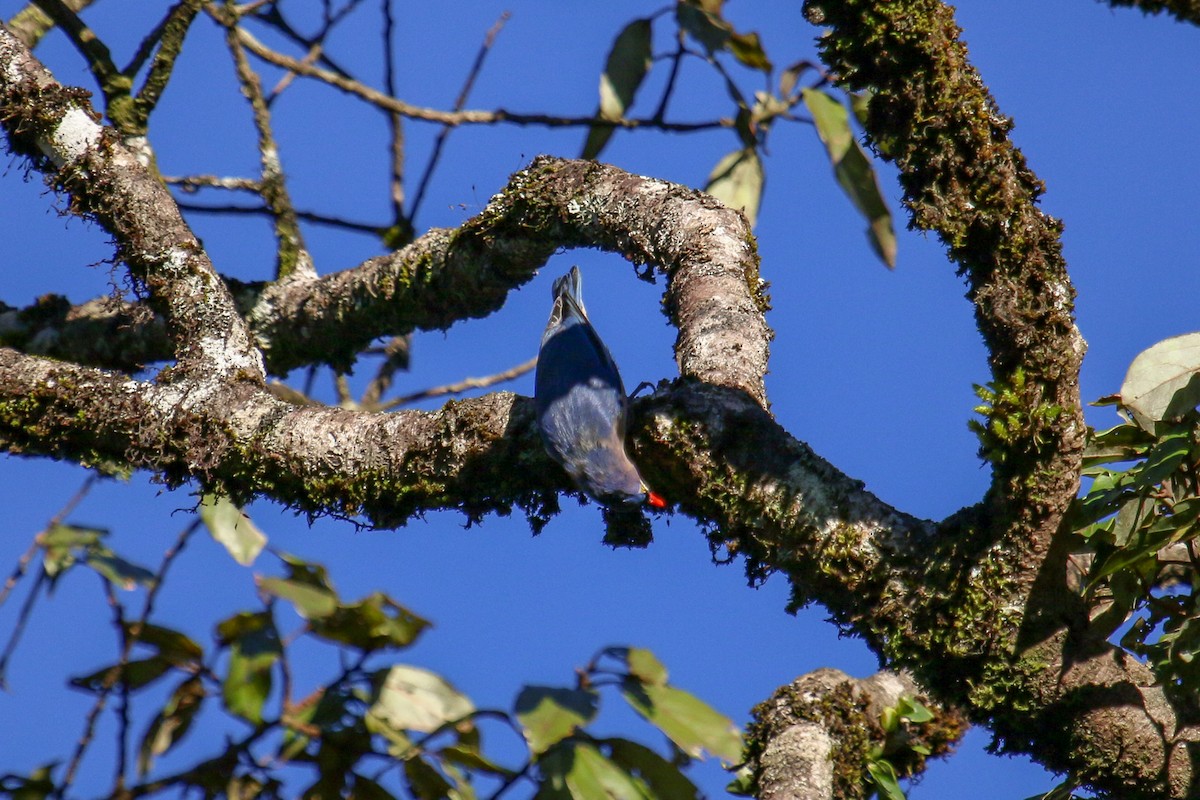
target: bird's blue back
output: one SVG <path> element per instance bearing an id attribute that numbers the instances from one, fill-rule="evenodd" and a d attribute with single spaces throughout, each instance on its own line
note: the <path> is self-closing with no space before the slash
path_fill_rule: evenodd
<path id="1" fill-rule="evenodd" d="M 535 401 L 540 429 L 548 450 L 592 496 L 634 500 L 644 497 L 645 489 L 624 448 L 625 421 L 628 400 L 615 362 L 588 319 L 580 295 L 580 276 L 576 267 L 554 284 L 555 300 L 549 322 L 543 336 L 535 382 Z"/>

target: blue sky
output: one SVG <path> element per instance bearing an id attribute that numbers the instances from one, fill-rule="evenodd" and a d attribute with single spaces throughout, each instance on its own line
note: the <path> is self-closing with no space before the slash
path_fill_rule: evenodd
<path id="1" fill-rule="evenodd" d="M 442 673 L 482 706 L 508 706 L 524 683 L 567 684 L 597 649 L 617 642 L 651 648 L 667 664 L 675 681 L 739 721 L 777 686 L 821 665 L 865 676 L 877 666 L 860 642 L 839 638 L 818 607 L 788 617 L 782 579 L 748 590 L 739 566 L 714 566 L 694 525 L 682 517 L 657 521 L 654 545 L 642 552 L 605 549 L 598 510 L 571 503 L 536 539 L 521 520 L 493 519 L 467 530 L 455 514 L 434 514 L 397 532 L 362 532 L 328 519 L 312 525 L 267 502 L 250 510 L 276 546 L 327 563 L 344 597 L 384 590 L 436 624 L 403 659 Z M 965 0 L 957 4 L 970 54 L 1004 111 L 1016 119 L 1013 137 L 1048 188 L 1043 208 L 1065 221 L 1065 251 L 1078 292 L 1078 321 L 1090 347 L 1081 379 L 1085 399 L 1115 392 L 1132 357 L 1161 338 L 1195 330 L 1200 228 L 1195 222 L 1200 94 L 1197 29 L 1084 0 Z M 975 401 L 971 386 L 989 377 L 962 283 L 933 238 L 901 230 L 897 268 L 889 273 L 873 258 L 860 220 L 837 188 L 812 128 L 782 124 L 771 134 L 766 193 L 757 228 L 763 273 L 772 285 L 774 330 L 768 393 L 783 426 L 891 504 L 936 519 L 978 500 L 989 481 L 966 425 Z M 414 4 L 403 8 L 399 50 L 400 95 L 411 102 L 448 107 L 487 28 L 504 9 L 512 10 L 468 107 L 586 114 L 595 109 L 597 78 L 612 38 L 625 22 L 662 6 L 632 1 L 597 4 L 515 1 Z M 575 262 L 583 267 L 588 308 L 631 385 L 673 376 L 672 335 L 658 309 L 659 295 L 617 258 L 588 251 L 560 254 L 495 316 L 416 338 L 412 372 L 397 381 L 401 393 L 505 369 L 534 355 L 549 306 L 549 282 Z M 63 688 L 65 679 L 111 662 L 116 647 L 96 578 L 76 570 L 38 607 L 8 672 L 9 692 L 0 696 L 0 774 L 70 754 L 90 698 Z M 275 108 L 281 151 L 296 206 L 382 223 L 387 217 L 385 137 L 381 120 L 340 96 L 301 80 Z M 55 199 L 11 160 L 0 182 L 0 299 L 19 307 L 50 291 L 81 301 L 109 291 L 104 233 L 54 213 Z M 253 175 L 258 168 L 251 127 L 212 24 L 201 19 L 151 133 L 163 172 Z M 578 155 L 584 132 L 510 127 L 466 128 L 453 133 L 417 228 L 459 225 L 536 154 Z M 139 476 L 127 484 L 104 482 L 74 511 L 71 521 L 112 527 L 115 549 L 151 565 L 186 523 L 191 494 L 163 492 Z M 204 537 L 194 539 L 161 597 L 158 615 L 208 643 L 215 619 L 255 604 L 250 574 Z M 78 487 L 86 473 L 48 461 L 0 458 L 0 496 L 8 521 L 0 543 L 0 573 L 6 574 L 34 535 Z M 933 766 L 909 797 L 1022 798 L 1053 786 L 1053 777 L 1022 760 L 985 756 L 986 732 L 975 731 L 955 758 Z M 602 158 L 633 172 L 699 186 L 720 157 L 737 146 L 732 133 L 720 131 L 687 136 L 617 134 Z M 269 277 L 274 257 L 265 221 L 191 218 L 221 272 L 246 279 Z M 757 29 L 776 64 L 815 57 L 814 30 L 802 20 L 799 2 L 729 0 L 727 14 L 741 30 Z M 320 273 L 336 272 L 379 252 L 377 241 L 313 227 L 305 229 Z M 700 64 L 689 64 L 673 109 L 684 120 L 725 112 L 723 88 Z M 89 18 L 117 53 L 161 3 L 104 1 Z M 375 15 L 367 12 L 331 43 L 332 54 L 374 78 Z M 38 51 L 61 81 L 93 87 L 71 48 L 54 36 Z M 420 174 L 436 128 L 408 123 L 410 172 Z M 107 786 L 110 770 L 101 756 L 85 764 L 79 788 Z M 659 66 L 634 113 L 651 113 L 663 80 Z M 0 638 L 8 636 L 23 589 L 0 610 Z M 616 712 L 604 722 L 643 738 L 654 735 Z M 713 796 L 726 778 L 708 766 L 696 776 Z M 883 166 L 881 182 L 898 215 L 895 174 Z M 1106 427 L 1116 421 L 1110 409 L 1091 409 L 1090 423 Z M 0 0 L 0 17 L 9 18 L 22 4 Z M 529 395 L 531 376 L 509 387 Z M 265 556 L 253 569 L 276 569 Z M 97 737 L 112 736 L 107 717 Z"/>

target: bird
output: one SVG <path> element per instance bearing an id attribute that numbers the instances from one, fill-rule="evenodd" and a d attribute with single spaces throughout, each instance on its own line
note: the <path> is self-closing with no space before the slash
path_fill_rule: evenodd
<path id="1" fill-rule="evenodd" d="M 629 508 L 645 505 L 665 509 L 667 501 L 647 488 L 626 450 L 625 439 L 628 399 L 615 361 L 588 318 L 581 294 L 582 275 L 576 265 L 553 283 L 553 307 L 541 341 L 535 376 L 535 401 L 538 429 L 549 456 L 564 468 L 579 490 L 608 507 Z"/>

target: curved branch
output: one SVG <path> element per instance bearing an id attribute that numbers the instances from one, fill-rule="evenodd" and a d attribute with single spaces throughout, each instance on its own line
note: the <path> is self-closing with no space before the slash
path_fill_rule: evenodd
<path id="1" fill-rule="evenodd" d="M 553 253 L 564 247 L 595 247 L 616 253 L 636 264 L 654 264 L 671 276 L 665 309 L 680 332 L 675 347 L 681 374 L 746 391 L 762 405 L 770 335 L 763 315 L 767 306 L 752 237 L 743 217 L 704 193 L 591 162 L 540 157 L 513 177 L 480 213 L 456 229 L 434 229 L 398 251 L 328 276 L 269 284 L 227 281 L 272 374 L 285 374 L 296 367 L 322 363 L 346 370 L 376 338 L 450 327 L 456 321 L 487 316 L 501 307 L 511 290 L 529 280 Z M 98 321 L 125 339 L 137 339 L 138 328 L 115 330 L 138 311 L 93 301 L 85 306 L 26 309 L 0 327 L 0 340 L 29 352 L 119 369 L 163 357 L 167 349 L 151 340 L 163 330 L 156 326 L 131 351 L 148 357 L 114 362 L 121 355 L 90 338 Z"/>
<path id="2" fill-rule="evenodd" d="M 865 128 L 877 151 L 897 164 L 914 226 L 938 232 L 967 281 L 994 374 L 991 416 L 983 431 L 984 451 L 993 465 L 993 483 L 983 505 L 948 520 L 943 533 L 975 553 L 961 562 L 970 567 L 953 580 L 951 597 L 919 625 L 923 632 L 893 652 L 936 688 L 989 722 L 1007 748 L 1031 753 L 1048 766 L 1123 797 L 1194 796 L 1200 780 L 1188 754 L 1200 737 L 1193 709 L 1174 707 L 1142 665 L 1087 632 L 1086 610 L 1067 584 L 1067 561 L 1074 539 L 1062 516 L 1077 492 L 1084 430 L 1077 378 L 1085 345 L 1071 318 L 1073 293 L 1061 254 L 1060 224 L 1036 207 L 1043 187 L 1007 136 L 1012 123 L 1002 115 L 967 58 L 951 8 L 935 0 L 899 0 L 885 4 L 860 0 L 806 0 L 808 18 L 831 29 L 821 43 L 823 57 L 846 88 L 874 91 Z M 1005 632 L 972 654 L 944 632 L 947 621 L 957 627 L 981 620 Z M 934 644 L 934 653 L 921 653 L 921 640 Z M 957 660 L 962 675 L 945 672 Z"/>

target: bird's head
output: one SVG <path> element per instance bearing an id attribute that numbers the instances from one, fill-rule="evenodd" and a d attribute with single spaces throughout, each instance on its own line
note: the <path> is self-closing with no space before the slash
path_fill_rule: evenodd
<path id="1" fill-rule="evenodd" d="M 583 469 L 573 476 L 586 493 L 609 506 L 637 507 L 645 505 L 658 509 L 666 508 L 666 499 L 647 488 L 631 461 L 625 455 L 622 448 L 600 447 L 592 450 L 587 454 Z"/>

